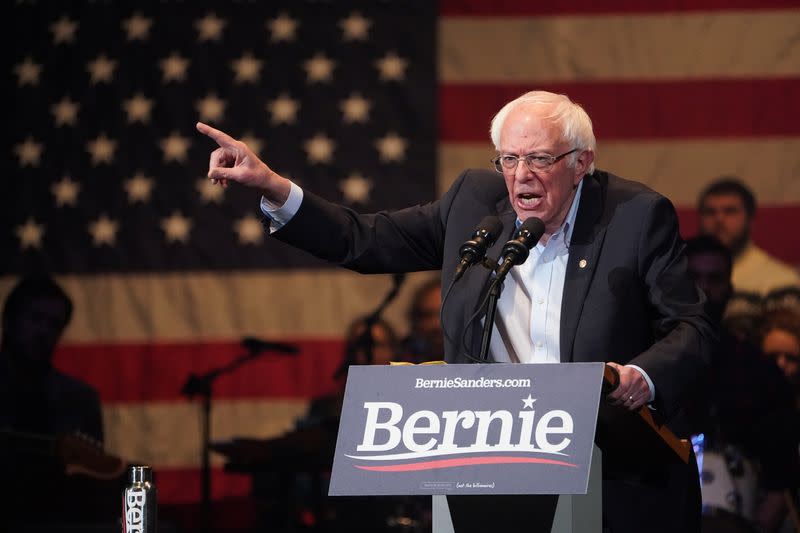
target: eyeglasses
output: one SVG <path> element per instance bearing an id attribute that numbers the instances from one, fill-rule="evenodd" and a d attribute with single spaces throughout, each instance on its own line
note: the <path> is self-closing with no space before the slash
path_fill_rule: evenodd
<path id="1" fill-rule="evenodd" d="M 529 170 L 533 171 L 542 170 L 547 170 L 564 157 L 578 151 L 577 147 L 569 151 L 557 156 L 546 154 L 538 154 L 534 153 L 525 155 L 521 157 L 510 154 L 499 155 L 491 161 L 494 165 L 496 171 L 500 173 L 517 170 L 516 169 L 520 160 L 524 160 Z"/>

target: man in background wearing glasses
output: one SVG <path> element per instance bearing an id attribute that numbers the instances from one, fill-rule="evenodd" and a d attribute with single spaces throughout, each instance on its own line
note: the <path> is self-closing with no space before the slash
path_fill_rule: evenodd
<path id="1" fill-rule="evenodd" d="M 689 435 L 682 406 L 687 390 L 705 371 L 716 331 L 703 310 L 705 299 L 688 276 L 674 207 L 667 199 L 644 186 L 594 168 L 596 145 L 590 118 L 581 107 L 563 95 L 534 90 L 505 105 L 492 120 L 491 136 L 498 153 L 492 170 L 466 169 L 443 197 L 434 203 L 364 216 L 324 200 L 275 173 L 239 141 L 201 122 L 196 128 L 220 145 L 210 156 L 209 179 L 226 186 L 230 180 L 258 189 L 270 233 L 276 238 L 332 262 L 363 273 L 442 270 L 442 288 L 449 287 L 459 260 L 459 247 L 485 216 L 499 216 L 505 230 L 487 256 L 496 257 L 502 245 L 528 217 L 542 219 L 546 231 L 526 262 L 511 269 L 500 298 L 490 352 L 492 361 L 529 363 L 606 361 L 620 372 L 620 386 L 608 397 L 614 408 L 601 409 L 597 442 L 603 450 L 603 531 L 698 531 L 700 526 L 700 490 L 695 463 L 654 461 L 650 452 L 625 439 L 619 425 L 628 412 L 649 404 L 681 438 Z M 448 339 L 461 339 L 489 276 L 483 268 L 472 268 L 459 282 L 442 311 L 447 362 L 464 363 L 480 351 L 480 327 L 473 327 L 465 348 Z M 498 495 L 479 507 L 481 513 L 507 514 L 503 501 L 520 501 Z"/>

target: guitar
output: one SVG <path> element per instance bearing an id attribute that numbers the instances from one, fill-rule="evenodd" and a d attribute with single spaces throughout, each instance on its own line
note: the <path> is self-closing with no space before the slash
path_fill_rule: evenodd
<path id="1" fill-rule="evenodd" d="M 128 464 L 119 457 L 108 454 L 104 451 L 102 444 L 87 436 L 79 433 L 59 434 L 54 436 L 21 432 L 10 430 L 0 430 L 0 449 L 9 450 L 27 454 L 42 455 L 57 458 L 64 467 L 65 475 L 83 475 L 100 480 L 112 480 L 123 474 Z"/>

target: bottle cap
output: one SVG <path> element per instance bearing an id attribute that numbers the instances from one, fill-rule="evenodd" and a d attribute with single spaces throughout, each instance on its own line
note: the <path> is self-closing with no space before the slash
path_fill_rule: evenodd
<path id="1" fill-rule="evenodd" d="M 134 465 L 130 467 L 129 476 L 129 481 L 132 483 L 137 483 L 152 482 L 152 470 L 150 466 L 142 465 Z"/>

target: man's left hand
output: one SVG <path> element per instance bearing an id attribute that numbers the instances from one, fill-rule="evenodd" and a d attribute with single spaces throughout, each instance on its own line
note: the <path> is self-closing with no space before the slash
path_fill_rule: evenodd
<path id="1" fill-rule="evenodd" d="M 641 407 L 649 402 L 651 393 L 647 382 L 640 371 L 632 367 L 627 366 L 623 366 L 613 362 L 608 362 L 607 364 L 618 371 L 620 379 L 618 387 L 611 393 L 606 398 L 612 405 L 624 407 L 632 411 L 638 410 Z"/>

